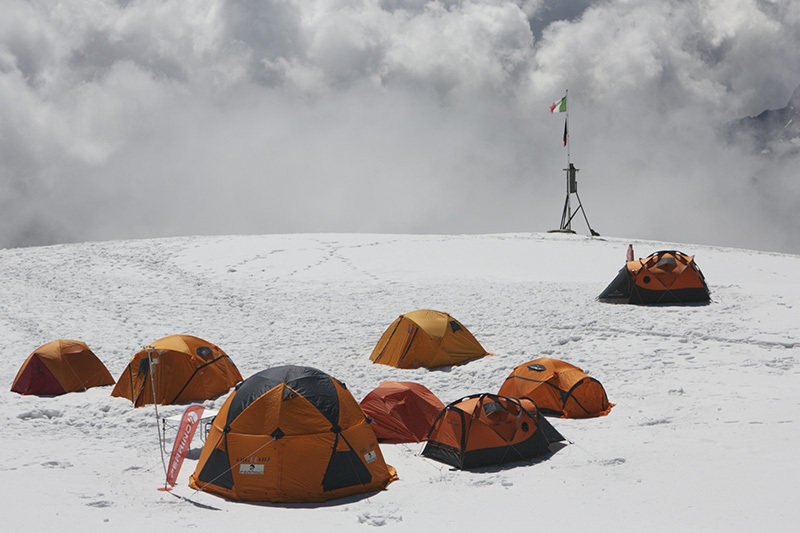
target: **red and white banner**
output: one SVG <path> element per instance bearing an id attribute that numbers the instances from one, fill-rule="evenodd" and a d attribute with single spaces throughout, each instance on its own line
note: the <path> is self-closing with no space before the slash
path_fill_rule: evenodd
<path id="1" fill-rule="evenodd" d="M 183 414 L 175 440 L 167 469 L 166 483 L 171 487 L 175 485 L 180 469 L 189 449 L 193 437 L 201 421 L 204 408 L 201 404 L 192 404 L 186 408 Z"/>

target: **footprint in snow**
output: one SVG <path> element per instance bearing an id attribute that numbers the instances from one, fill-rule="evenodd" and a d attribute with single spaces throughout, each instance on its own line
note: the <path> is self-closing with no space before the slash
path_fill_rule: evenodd
<path id="1" fill-rule="evenodd" d="M 627 461 L 623 458 L 614 458 L 612 459 L 611 459 L 599 461 L 600 466 L 615 466 L 623 464 Z"/>
<path id="2" fill-rule="evenodd" d="M 91 507 L 100 508 L 106 508 L 114 506 L 113 502 L 101 500 L 98 501 L 94 501 L 90 502 L 84 505 Z"/>
<path id="3" fill-rule="evenodd" d="M 501 486 L 508 487 L 513 486 L 513 482 L 511 482 L 508 478 L 501 476 L 490 476 L 485 478 L 477 480 L 472 483 L 473 486 L 490 486 L 496 484 L 500 484 Z"/>
<path id="4" fill-rule="evenodd" d="M 363 513 L 358 515 L 357 519 L 359 523 L 378 527 L 388 525 L 386 524 L 397 522 L 402 522 L 402 516 L 386 515 L 367 513 Z"/>
<path id="5" fill-rule="evenodd" d="M 670 419 L 666 418 L 662 418 L 664 419 L 651 420 L 647 420 L 639 424 L 641 426 L 653 426 L 658 425 L 669 424 L 671 423 Z"/>
<path id="6" fill-rule="evenodd" d="M 58 468 L 63 469 L 70 468 L 74 465 L 68 462 L 48 461 L 40 465 L 46 468 Z"/>

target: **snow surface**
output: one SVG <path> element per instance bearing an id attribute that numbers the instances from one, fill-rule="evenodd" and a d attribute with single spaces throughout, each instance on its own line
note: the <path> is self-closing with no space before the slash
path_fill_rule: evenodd
<path id="1" fill-rule="evenodd" d="M 665 248 L 693 253 L 711 288 L 713 302 L 706 306 L 645 307 L 599 303 L 595 299 L 623 266 L 628 240 L 557 234 L 510 234 L 457 236 L 334 234 L 202 237 L 76 244 L 0 250 L 2 360 L 0 475 L 4 531 L 173 531 L 177 530 L 382 531 L 425 531 L 444 526 L 450 531 L 494 531 L 511 526 L 540 531 L 788 531 L 796 527 L 800 464 L 796 456 L 800 433 L 800 256 L 681 244 L 633 241 L 637 258 Z M 358 401 L 385 379 L 420 381 L 446 403 L 476 392 L 496 392 L 515 365 L 546 355 L 578 365 L 602 382 L 615 406 L 607 418 L 550 421 L 570 442 L 545 459 L 464 472 L 419 456 L 420 444 L 380 445 L 386 459 L 401 477 L 384 491 L 322 504 L 282 505 L 231 502 L 187 487 L 203 442 L 196 436 L 173 493 L 160 492 L 164 478 L 154 407 L 133 408 L 128 400 L 110 397 L 111 386 L 50 398 L 19 395 L 8 391 L 19 367 L 37 346 L 59 338 L 83 339 L 117 378 L 137 349 L 161 337 L 178 333 L 197 335 L 225 349 L 245 377 L 268 367 L 287 363 L 314 366 L 344 381 Z M 369 354 L 383 331 L 398 315 L 421 307 L 446 311 L 461 321 L 494 356 L 439 370 L 401 370 L 369 362 Z M 162 406 L 160 416 L 181 414 L 183 406 Z M 223 405 L 224 396 L 204 404 L 211 409 Z"/>

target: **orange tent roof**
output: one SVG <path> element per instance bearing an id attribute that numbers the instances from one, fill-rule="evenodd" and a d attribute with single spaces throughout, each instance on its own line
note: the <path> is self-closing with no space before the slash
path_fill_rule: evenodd
<path id="1" fill-rule="evenodd" d="M 565 418 L 581 418 L 603 416 L 609 413 L 614 404 L 609 402 L 605 390 L 600 382 L 584 373 L 580 368 L 560 360 L 547 358 L 540 358 L 517 366 L 506 379 L 497 394 L 502 395 L 531 398 L 543 413 L 556 415 Z"/>
<path id="2" fill-rule="evenodd" d="M 11 391 L 26 395 L 55 395 L 85 390 L 94 386 L 114 385 L 114 379 L 104 365 L 84 342 L 73 340 L 56 340 L 40 346 L 29 355 L 19 370 L 12 385 Z"/>

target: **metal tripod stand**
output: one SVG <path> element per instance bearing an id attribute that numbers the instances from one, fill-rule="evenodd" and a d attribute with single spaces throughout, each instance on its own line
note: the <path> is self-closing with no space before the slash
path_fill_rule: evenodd
<path id="1" fill-rule="evenodd" d="M 579 211 L 583 213 L 584 218 L 590 231 L 592 236 L 599 236 L 601 235 L 592 229 L 585 211 L 583 207 L 577 191 L 577 183 L 576 174 L 579 170 L 570 162 L 568 168 L 564 169 L 566 171 L 567 187 L 567 192 L 559 230 L 551 230 L 556 232 L 575 233 L 571 227 L 572 220 Z M 571 208 L 570 200 L 573 193 L 576 197 L 578 204 L 577 209 L 573 212 Z"/>

